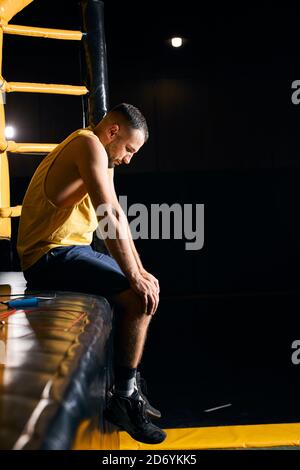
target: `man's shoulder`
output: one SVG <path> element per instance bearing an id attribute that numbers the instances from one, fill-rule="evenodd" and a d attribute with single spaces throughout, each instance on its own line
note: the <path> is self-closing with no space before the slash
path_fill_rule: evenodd
<path id="1" fill-rule="evenodd" d="M 88 128 L 81 128 L 83 129 L 79 129 L 74 133 L 75 135 L 75 139 L 87 143 L 92 141 L 93 140 L 94 142 L 99 143 L 99 145 L 103 147 L 103 145 L 97 135 L 92 131 Z"/>
<path id="2" fill-rule="evenodd" d="M 79 129 L 73 138 L 71 143 L 73 147 L 79 147 L 81 155 L 83 150 L 84 154 L 93 155 L 101 157 L 101 156 L 106 156 L 106 152 L 105 148 L 100 140 L 93 132 L 86 129 Z"/>
<path id="3" fill-rule="evenodd" d="M 107 168 L 109 163 L 107 153 L 103 145 L 98 137 L 92 132 L 86 132 L 84 128 L 82 132 L 77 132 L 76 136 L 72 140 L 65 150 L 68 154 L 73 162 L 78 166 L 84 166 L 89 165 L 93 166 L 97 165 L 99 168 L 103 167 Z"/>

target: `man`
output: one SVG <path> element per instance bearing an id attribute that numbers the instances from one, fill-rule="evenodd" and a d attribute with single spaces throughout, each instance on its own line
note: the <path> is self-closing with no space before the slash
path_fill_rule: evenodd
<path id="1" fill-rule="evenodd" d="M 113 176 L 114 167 L 124 163 L 129 164 L 133 156 L 149 138 L 146 120 L 139 110 L 131 105 L 123 103 L 114 108 L 93 128 L 80 129 L 72 133 L 43 160 L 35 172 L 24 198 L 19 228 L 17 247 L 25 277 L 29 288 L 44 285 L 49 289 L 71 290 L 103 295 L 113 304 L 116 324 L 115 333 L 115 383 L 104 414 L 107 419 L 124 429 L 136 440 L 152 444 L 162 442 L 166 436 L 165 432 L 150 422 L 149 415 L 159 417 L 160 413 L 151 406 L 136 382 L 137 368 L 141 360 L 147 330 L 151 319 L 157 309 L 159 298 L 159 284 L 156 278 L 144 269 L 133 242 L 127 219 L 119 203 L 114 189 Z M 103 238 L 110 255 L 97 252 L 91 248 L 92 235 L 98 224 L 96 211 L 101 222 L 104 215 L 115 236 Z M 96 210 L 104 206 L 106 211 Z"/>

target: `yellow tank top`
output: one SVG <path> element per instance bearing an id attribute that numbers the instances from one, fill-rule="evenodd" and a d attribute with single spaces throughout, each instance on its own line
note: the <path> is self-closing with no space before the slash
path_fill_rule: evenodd
<path id="1" fill-rule="evenodd" d="M 77 130 L 71 134 L 63 141 L 51 152 L 45 158 L 38 167 L 32 178 L 24 198 L 22 206 L 22 211 L 19 226 L 17 245 L 17 250 L 20 258 L 22 270 L 24 271 L 34 264 L 40 258 L 50 250 L 58 246 L 81 245 L 89 245 L 92 241 L 92 235 L 98 224 L 95 210 L 87 193 L 78 203 L 70 207 L 59 208 L 50 201 L 45 194 L 44 185 L 47 174 L 51 166 L 62 150 L 71 140 L 80 135 L 86 134 L 96 136 L 89 128 Z"/>

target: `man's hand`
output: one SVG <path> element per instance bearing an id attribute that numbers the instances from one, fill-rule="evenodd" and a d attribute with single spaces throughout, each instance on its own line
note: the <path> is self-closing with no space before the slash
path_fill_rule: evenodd
<path id="1" fill-rule="evenodd" d="M 153 286 L 157 293 L 158 295 L 160 292 L 160 288 L 158 279 L 154 277 L 151 273 L 147 272 L 143 267 L 141 270 L 140 268 L 140 272 L 144 278 L 150 282 Z"/>
<path id="2" fill-rule="evenodd" d="M 132 289 L 140 296 L 142 303 L 143 310 L 142 311 L 148 315 L 154 315 L 157 309 L 159 300 L 159 295 L 156 288 L 154 288 L 153 284 L 148 280 L 140 274 L 134 277 L 130 282 Z"/>

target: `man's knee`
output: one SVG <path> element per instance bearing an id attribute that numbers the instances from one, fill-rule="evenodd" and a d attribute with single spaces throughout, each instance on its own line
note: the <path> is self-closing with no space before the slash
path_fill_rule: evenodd
<path id="1" fill-rule="evenodd" d="M 124 291 L 114 296 L 113 300 L 117 311 L 119 309 L 126 313 L 134 315 L 138 317 L 146 317 L 150 316 L 144 312 L 143 303 L 141 297 L 131 288 Z"/>

